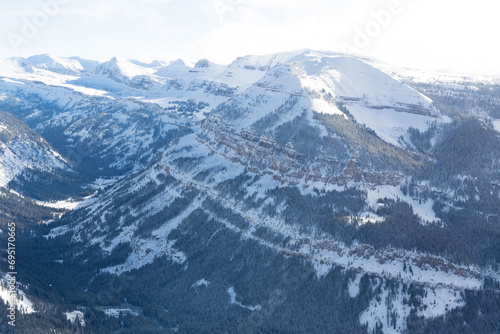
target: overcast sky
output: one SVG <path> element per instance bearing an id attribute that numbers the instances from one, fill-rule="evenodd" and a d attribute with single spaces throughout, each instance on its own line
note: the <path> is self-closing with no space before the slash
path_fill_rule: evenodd
<path id="1" fill-rule="evenodd" d="M 262 54 L 306 48 L 319 50 L 342 51 L 374 57 L 393 64 L 428 69 L 444 69 L 461 72 L 500 74 L 500 43 L 496 35 L 500 32 L 499 4 L 491 0 L 438 0 L 176 0 L 25 0 L 7 1 L 0 1 L 0 58 L 48 53 L 61 56 L 77 56 L 105 61 L 113 56 L 145 60 L 181 58 L 190 61 L 206 58 L 219 63 L 228 63 L 237 57 L 248 54 Z"/>

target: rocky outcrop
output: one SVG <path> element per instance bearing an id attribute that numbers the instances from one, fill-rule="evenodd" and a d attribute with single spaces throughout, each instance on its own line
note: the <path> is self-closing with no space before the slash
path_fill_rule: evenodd
<path id="1" fill-rule="evenodd" d="M 284 184 L 295 185 L 301 181 L 310 182 L 321 182 L 340 185 L 344 185 L 351 181 L 362 182 L 372 185 L 398 185 L 403 177 L 399 174 L 391 171 L 373 172 L 364 170 L 357 163 L 355 158 L 343 159 L 321 153 L 315 157 L 312 161 L 304 162 L 303 155 L 297 152 L 291 143 L 281 146 L 275 141 L 263 135 L 259 136 L 246 129 L 239 131 L 230 123 L 225 121 L 218 114 L 212 114 L 204 122 L 202 127 L 196 139 L 205 144 L 212 150 L 224 156 L 233 162 L 239 163 L 247 167 L 250 171 L 263 174 L 273 174 L 275 179 Z"/>

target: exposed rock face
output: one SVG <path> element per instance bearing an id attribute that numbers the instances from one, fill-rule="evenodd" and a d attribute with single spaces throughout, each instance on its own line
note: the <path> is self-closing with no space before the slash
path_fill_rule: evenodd
<path id="1" fill-rule="evenodd" d="M 213 114 L 206 119 L 200 132 L 197 137 L 199 141 L 204 143 L 214 151 L 224 156 L 233 162 L 237 162 L 247 167 L 251 171 L 266 174 L 273 174 L 275 179 L 279 180 L 282 184 L 297 185 L 302 178 L 306 181 L 345 185 L 349 182 L 362 182 L 372 185 L 398 185 L 403 177 L 396 172 L 366 172 L 358 166 L 354 158 L 339 160 L 337 157 L 320 153 L 314 160 L 304 164 L 300 161 L 301 154 L 296 151 L 291 143 L 287 143 L 283 148 L 277 142 L 263 135 L 259 136 L 246 129 L 239 131 L 230 123 L 225 121 L 218 114 Z"/>

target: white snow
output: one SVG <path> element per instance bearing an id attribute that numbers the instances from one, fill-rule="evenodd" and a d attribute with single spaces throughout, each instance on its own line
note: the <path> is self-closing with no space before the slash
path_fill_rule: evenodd
<path id="1" fill-rule="evenodd" d="M 109 317 L 113 317 L 117 318 L 120 316 L 120 312 L 123 315 L 130 314 L 128 315 L 139 316 L 139 313 L 130 309 L 131 308 L 108 308 L 103 310 L 103 312 Z"/>
<path id="2" fill-rule="evenodd" d="M 137 65 L 127 60 L 118 57 L 114 57 L 109 61 L 101 64 L 93 70 L 98 73 L 101 72 L 111 72 L 116 71 L 116 73 L 124 76 L 130 79 L 137 76 L 146 75 L 151 75 L 155 71 L 154 69 Z"/>
<path id="3" fill-rule="evenodd" d="M 83 66 L 76 60 L 68 58 L 59 57 L 51 55 L 36 55 L 23 60 L 22 58 L 21 63 L 30 65 L 37 68 L 55 71 L 64 72 L 72 72 L 77 73 L 83 70 Z"/>
<path id="4" fill-rule="evenodd" d="M 334 114 L 342 115 L 346 118 L 348 117 L 340 110 L 339 110 L 337 106 L 330 103 L 323 99 L 315 98 L 313 99 L 312 100 L 312 104 L 311 109 L 315 112 L 327 114 L 331 114 L 336 115 Z"/>
<path id="5" fill-rule="evenodd" d="M 35 201 L 37 205 L 53 208 L 60 209 L 73 210 L 79 206 L 83 201 L 74 201 L 71 197 L 70 199 L 57 201 L 53 202 L 41 201 Z"/>
<path id="6" fill-rule="evenodd" d="M 69 312 L 65 312 L 64 315 L 66 316 L 66 320 L 67 320 L 74 324 L 74 323 L 78 321 L 81 326 L 85 326 L 85 320 L 84 315 L 82 311 L 74 310 L 76 311 Z"/>
<path id="7" fill-rule="evenodd" d="M 8 78 L 3 78 L 2 80 L 7 83 L 11 83 L 21 85 L 23 85 L 26 84 L 20 81 L 13 80 Z"/>
<path id="8" fill-rule="evenodd" d="M 349 281 L 348 290 L 349 294 L 351 298 L 355 298 L 359 295 L 360 289 L 359 285 L 362 275 L 363 274 L 356 274 L 356 276 L 353 280 Z"/>
<path id="9" fill-rule="evenodd" d="M 199 280 L 192 285 L 194 287 L 198 287 L 203 286 L 207 287 L 211 282 L 206 280 L 207 279 L 203 278 Z"/>
<path id="10" fill-rule="evenodd" d="M 382 280 L 379 284 L 382 289 L 381 294 L 375 297 L 370 303 L 368 309 L 361 313 L 359 318 L 360 324 L 368 326 L 368 333 L 370 333 L 375 329 L 377 325 L 381 325 L 384 334 L 399 334 L 404 332 L 407 328 L 406 321 L 412 309 L 409 304 L 410 294 L 404 293 L 402 284 L 398 284 L 395 292 L 391 293 L 384 287 L 384 283 Z M 420 299 L 422 306 L 415 309 L 417 316 L 422 316 L 427 319 L 442 316 L 453 309 L 465 306 L 464 302 L 459 291 L 446 288 L 432 288 L 426 287 L 424 290 L 424 297 Z"/>
<path id="11" fill-rule="evenodd" d="M 424 107 L 429 107 L 431 101 L 426 97 L 408 86 L 393 78 L 387 74 L 369 65 L 362 60 L 354 57 L 336 56 L 327 57 L 321 54 L 315 55 L 314 53 L 307 56 L 305 67 L 308 75 L 311 76 L 317 75 L 322 77 L 329 89 L 331 89 L 335 96 L 357 98 L 372 106 L 387 106 L 401 104 L 421 105 Z"/>
<path id="12" fill-rule="evenodd" d="M 400 284 L 395 295 L 390 296 L 387 290 L 383 288 L 381 295 L 380 295 L 372 300 L 367 310 L 362 313 L 359 318 L 360 324 L 368 326 L 368 333 L 373 333 L 377 325 L 377 324 L 382 325 L 382 330 L 384 334 L 395 334 L 404 332 L 406 329 L 406 320 L 410 313 L 410 309 L 409 305 L 403 303 L 403 299 L 408 296 L 402 293 L 402 287 Z M 396 312 L 396 322 L 394 323 L 391 318 L 388 311 Z"/>
<path id="13" fill-rule="evenodd" d="M 433 199 L 429 199 L 426 201 L 422 201 L 421 203 L 417 200 L 413 199 L 411 196 L 403 194 L 399 186 L 380 186 L 368 188 L 366 189 L 368 194 L 367 202 L 370 207 L 376 212 L 378 205 L 377 200 L 386 198 L 395 200 L 399 199 L 406 202 L 412 206 L 413 212 L 419 216 L 422 220 L 422 222 L 424 225 L 427 221 L 432 222 L 439 222 L 441 221 L 436 215 L 432 208 L 434 203 Z"/>
<path id="14" fill-rule="evenodd" d="M 500 119 L 497 119 L 493 120 L 493 123 L 495 130 L 500 132 Z"/>
<path id="15" fill-rule="evenodd" d="M 257 311 L 261 309 L 261 307 L 260 305 L 252 306 L 247 306 L 242 304 L 241 302 L 237 301 L 237 295 L 235 290 L 234 287 L 231 286 L 227 291 L 230 297 L 230 303 L 236 305 L 240 307 L 245 308 L 251 311 Z"/>
<path id="16" fill-rule="evenodd" d="M 373 224 L 381 222 L 385 221 L 384 220 L 384 218 L 377 215 L 371 212 L 366 211 L 362 213 L 357 216 L 353 216 L 353 220 L 351 220 L 351 222 L 355 222 L 359 225 L 363 225 L 368 223 Z"/>
<path id="17" fill-rule="evenodd" d="M 427 306 L 418 310 L 417 314 L 426 318 L 429 318 L 442 316 L 453 309 L 465 306 L 465 302 L 462 297 L 460 291 L 449 289 L 438 289 L 426 288 L 424 297 L 422 303 Z"/>
<path id="18" fill-rule="evenodd" d="M 396 66 L 372 59 L 365 59 L 369 64 L 386 72 L 399 79 L 411 79 L 412 81 L 424 83 L 446 83 L 451 85 L 460 84 L 465 82 L 470 83 L 480 83 L 495 84 L 499 82 L 498 76 L 492 75 L 482 75 L 467 73 L 459 73 L 442 70 L 438 71 L 426 70 Z"/>
<path id="19" fill-rule="evenodd" d="M 394 109 L 375 109 L 357 105 L 350 105 L 348 108 L 351 114 L 354 116 L 358 123 L 363 124 L 375 131 L 378 136 L 385 141 L 396 146 L 401 146 L 400 137 L 407 138 L 407 132 L 410 127 L 417 128 L 420 132 L 424 132 L 434 123 L 439 123 L 448 122 L 448 119 L 440 119 L 428 116 L 420 115 L 411 113 L 394 111 Z"/>
<path id="20" fill-rule="evenodd" d="M 20 284 L 16 281 L 16 291 L 20 298 L 14 297 L 13 299 L 8 289 L 9 285 L 7 284 L 8 275 L 1 277 L 0 280 L 0 297 L 5 303 L 10 305 L 15 304 L 18 311 L 24 314 L 30 314 L 35 312 L 33 303 L 29 300 L 24 292 L 20 288 Z"/>

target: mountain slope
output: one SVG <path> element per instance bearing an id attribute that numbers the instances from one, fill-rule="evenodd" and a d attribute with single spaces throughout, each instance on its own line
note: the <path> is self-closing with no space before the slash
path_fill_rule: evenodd
<path id="1" fill-rule="evenodd" d="M 28 170 L 36 170 L 42 172 L 50 172 L 56 169 L 65 169 L 69 167 L 67 162 L 55 151 L 51 147 L 45 140 L 27 126 L 9 114 L 0 111 L 0 187 L 4 187 L 17 176 Z"/>

